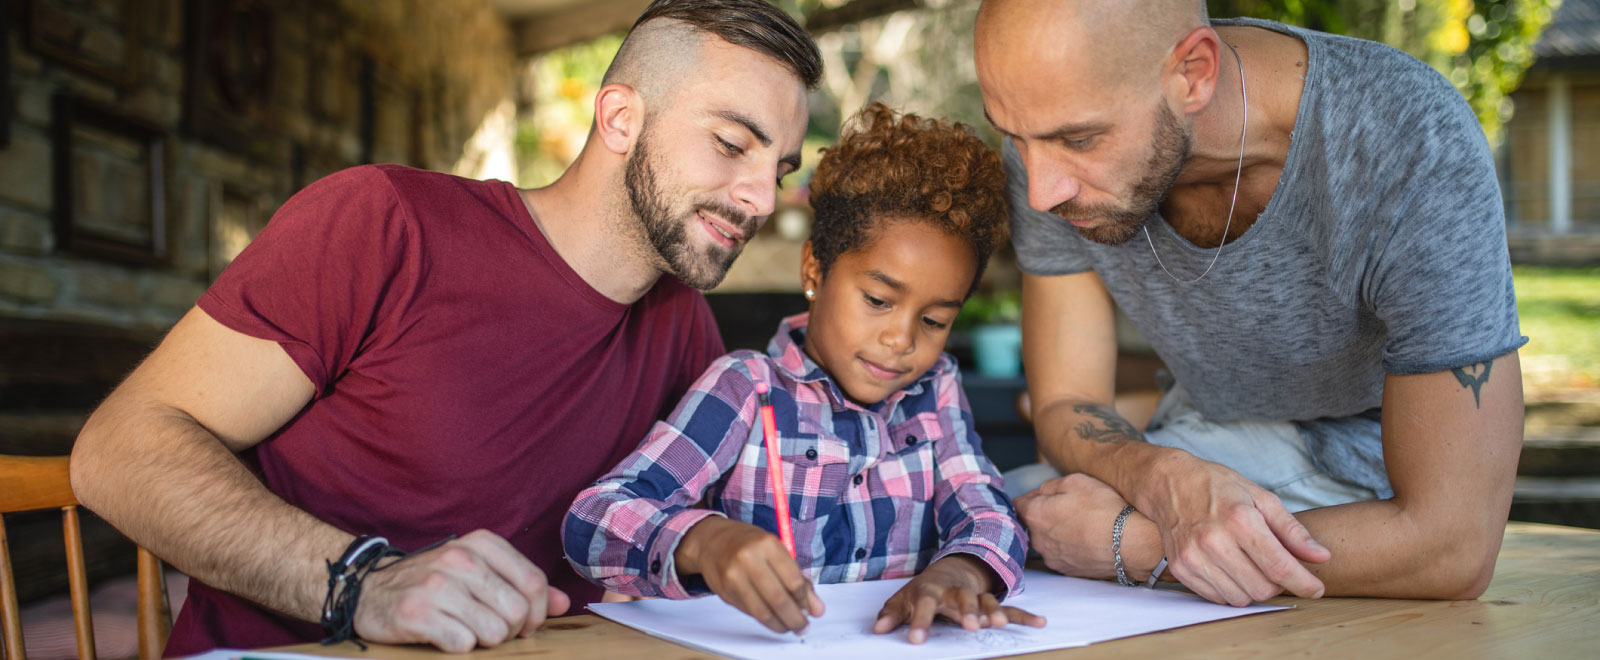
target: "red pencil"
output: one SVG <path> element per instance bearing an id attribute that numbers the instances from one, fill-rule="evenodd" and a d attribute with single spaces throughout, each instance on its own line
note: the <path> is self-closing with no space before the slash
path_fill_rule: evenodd
<path id="1" fill-rule="evenodd" d="M 769 397 L 769 386 L 763 382 L 757 382 L 756 388 L 761 404 L 759 412 L 767 455 L 767 464 L 774 501 L 780 539 L 792 557 L 797 557 L 795 547 L 787 493 L 785 488 L 781 457 L 780 440 L 776 427 L 774 412 Z"/>

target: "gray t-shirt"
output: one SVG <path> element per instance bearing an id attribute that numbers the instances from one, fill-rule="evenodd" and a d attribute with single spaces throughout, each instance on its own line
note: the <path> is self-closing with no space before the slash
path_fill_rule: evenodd
<path id="1" fill-rule="evenodd" d="M 1028 207 L 1026 173 L 1012 143 L 1004 144 L 1014 243 L 1023 271 L 1041 276 L 1096 271 L 1119 306 L 1143 333 L 1204 416 L 1218 420 L 1249 419 L 1297 422 L 1319 466 L 1335 477 L 1389 495 L 1378 423 L 1385 374 L 1421 374 L 1488 361 L 1521 347 L 1499 186 L 1485 137 L 1468 105 L 1446 79 L 1420 61 L 1386 45 L 1251 19 L 1213 20 L 1216 26 L 1257 26 L 1298 37 L 1309 50 L 1303 91 L 1285 166 L 1269 205 L 1245 234 L 1226 247 L 1212 270 L 1199 283 L 1180 284 L 1161 270 L 1142 234 L 1114 248 L 1085 240 L 1063 219 Z M 1162 261 L 1179 277 L 1189 280 L 1205 270 L 1215 251 L 1183 240 L 1160 215 L 1151 219 L 1148 230 Z"/>

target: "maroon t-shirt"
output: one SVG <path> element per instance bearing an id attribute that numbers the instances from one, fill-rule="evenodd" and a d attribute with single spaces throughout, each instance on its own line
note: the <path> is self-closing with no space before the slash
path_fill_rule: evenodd
<path id="1" fill-rule="evenodd" d="M 484 182 L 396 166 L 363 166 L 328 176 L 293 197 L 197 303 L 213 319 L 241 333 L 278 342 L 317 387 L 314 399 L 295 419 L 241 457 L 286 501 L 349 533 L 385 535 L 394 546 L 409 550 L 484 527 L 506 538 L 573 598 L 575 612 L 602 592 L 575 574 L 563 558 L 558 529 L 575 495 L 629 454 L 724 347 L 703 295 L 666 276 L 634 305 L 616 304 L 589 286 L 546 241 L 511 183 Z M 321 636 L 318 625 L 283 617 L 194 580 L 167 647 L 167 655 L 193 654 L 218 646 L 249 648 L 311 641 Z"/>

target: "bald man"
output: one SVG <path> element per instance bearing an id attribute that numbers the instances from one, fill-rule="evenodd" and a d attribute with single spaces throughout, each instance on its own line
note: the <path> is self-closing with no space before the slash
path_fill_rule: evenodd
<path id="1" fill-rule="evenodd" d="M 1517 349 L 1527 340 L 1519 334 L 1497 179 L 1483 133 L 1459 93 L 1430 67 L 1390 47 L 1257 20 L 1209 20 L 1200 0 L 988 0 L 980 10 L 975 61 L 987 115 L 1003 134 L 1013 201 L 1013 238 L 1023 271 L 1024 351 L 1036 430 L 1045 462 L 1008 475 L 1034 546 L 1057 571 L 1137 585 L 1152 577 L 1178 581 L 1211 601 L 1242 606 L 1286 591 L 1302 597 L 1476 598 L 1488 586 L 1507 517 L 1523 428 Z M 1170 368 L 1170 385 L 1149 420 L 1124 418 L 1114 406 L 1115 341 L 1113 303 L 1130 317 Z"/>
<path id="2" fill-rule="evenodd" d="M 821 68 L 815 44 L 791 18 L 762 0 L 659 0 L 648 7 L 623 44 L 594 102 L 595 121 L 580 157 L 554 185 L 533 191 L 394 166 L 359 167 L 330 176 L 293 197 L 143 364 L 106 399 L 84 427 L 72 458 L 72 483 L 80 499 L 131 537 L 194 578 L 165 653 L 184 656 L 218 646 L 249 648 L 331 639 L 430 644 L 457 653 L 531 634 L 547 618 L 602 596 L 563 561 L 558 528 L 575 495 L 627 455 L 724 347 L 700 289 L 713 287 L 774 207 L 777 182 L 796 169 L 807 119 L 806 90 L 817 83 Z"/>

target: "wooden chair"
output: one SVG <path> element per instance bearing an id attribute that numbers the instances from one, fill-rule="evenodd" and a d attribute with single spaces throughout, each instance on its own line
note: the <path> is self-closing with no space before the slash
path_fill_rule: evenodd
<path id="1" fill-rule="evenodd" d="M 67 457 L 27 457 L 0 455 L 0 514 L 56 508 L 62 511 L 71 600 L 79 660 L 94 660 L 96 656 L 86 572 L 78 512 L 78 502 L 70 487 Z M 159 559 L 140 546 L 137 563 L 137 620 L 139 656 L 141 660 L 158 660 L 162 655 L 170 629 L 170 613 Z M 7 660 L 25 660 L 17 593 L 3 521 L 0 521 L 0 626 Z"/>

